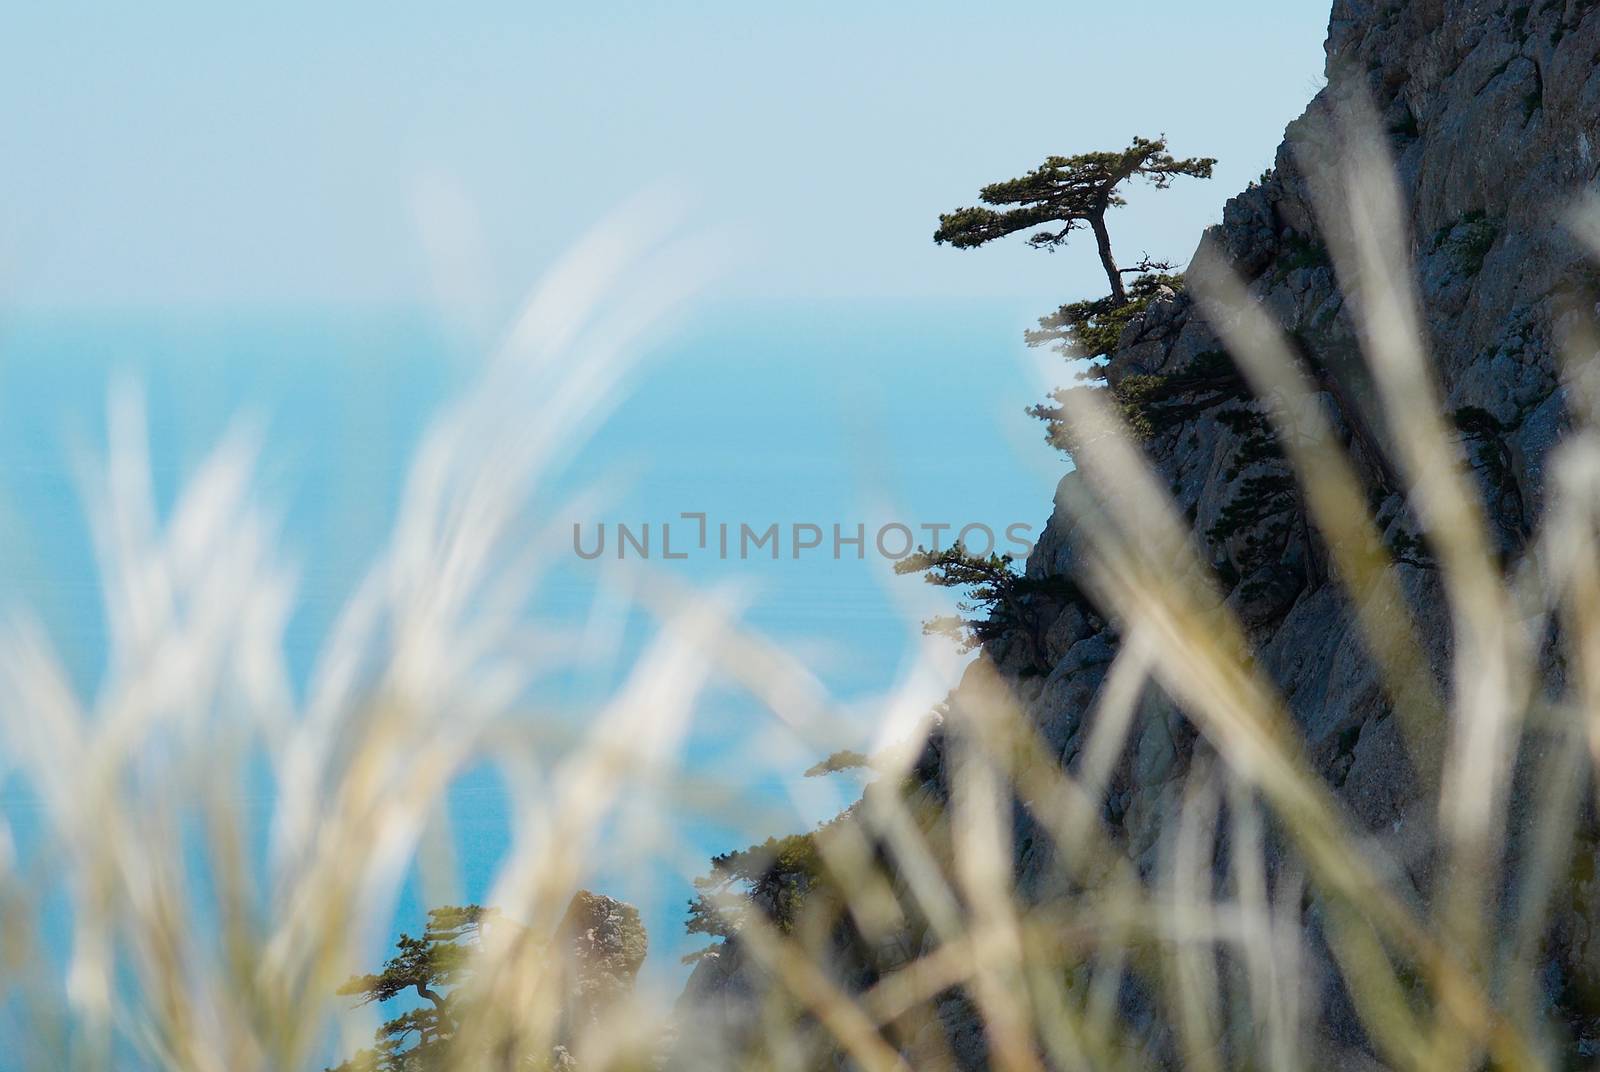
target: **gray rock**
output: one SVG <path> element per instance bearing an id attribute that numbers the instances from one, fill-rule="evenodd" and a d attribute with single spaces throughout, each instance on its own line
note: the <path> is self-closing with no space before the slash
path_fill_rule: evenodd
<path id="1" fill-rule="evenodd" d="M 1570 425 L 1565 389 L 1556 389 L 1528 414 L 1511 440 L 1514 461 L 1522 478 L 1522 485 L 1529 510 L 1536 516 L 1541 516 L 1546 498 L 1546 468 L 1551 452 Z"/>
<path id="2" fill-rule="evenodd" d="M 1225 203 L 1222 222 L 1218 237 L 1237 271 L 1247 279 L 1254 279 L 1272 260 L 1278 249 L 1278 229 L 1275 211 L 1266 188 L 1254 185 Z"/>
<path id="3" fill-rule="evenodd" d="M 573 898 L 557 930 L 556 942 L 572 966 L 572 980 L 569 990 L 569 1023 L 575 1025 L 598 1023 L 634 990 L 635 981 L 648 952 L 648 937 L 637 908 L 620 900 L 581 890 Z"/>

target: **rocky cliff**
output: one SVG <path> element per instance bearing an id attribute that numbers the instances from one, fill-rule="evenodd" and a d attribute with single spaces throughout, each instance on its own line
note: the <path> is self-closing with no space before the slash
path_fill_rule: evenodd
<path id="1" fill-rule="evenodd" d="M 1488 414 L 1483 431 L 1463 424 L 1463 436 L 1492 439 L 1491 449 L 1469 452 L 1504 553 L 1515 556 L 1537 523 L 1544 501 L 1544 463 L 1566 420 L 1555 348 L 1576 287 L 1593 274 L 1563 225 L 1563 214 L 1600 169 L 1590 142 L 1600 131 L 1600 5 L 1433 2 L 1393 4 L 1339 1 L 1334 8 L 1327 45 L 1329 85 L 1289 129 L 1272 171 L 1228 203 L 1213 236 L 1312 364 L 1344 384 L 1322 400 L 1337 417 L 1392 545 L 1406 543 L 1403 496 L 1361 409 L 1356 335 L 1317 226 L 1302 163 L 1326 155 L 1324 114 L 1333 100 L 1364 87 L 1379 104 L 1410 210 L 1411 245 L 1440 388 L 1451 414 Z M 1229 396 L 1195 391 L 1169 399 L 1180 416 L 1153 431 L 1146 452 L 1208 551 L 1266 666 L 1283 690 L 1323 772 L 1373 830 L 1391 827 L 1407 810 L 1408 785 L 1390 711 L 1295 491 L 1265 494 L 1251 480 L 1291 472 L 1281 458 L 1246 454 L 1250 432 L 1226 420 Z M 1116 641 L 1101 622 L 1070 606 L 1047 632 L 1055 667 L 1045 678 L 1017 677 L 1017 689 L 1067 761 Z M 1159 297 L 1126 331 L 1106 371 L 1112 387 L 1130 377 L 1176 374 L 1223 347 L 1185 292 Z M 1152 842 L 1151 823 L 1188 753 L 1184 720 L 1157 702 L 1147 712 L 1114 803 L 1136 855 Z M 1448 630 L 1431 563 L 1415 558 L 1396 567 L 1441 667 Z M 1076 548 L 1070 518 L 1056 513 L 1027 565 L 1031 575 L 1071 574 Z M 1011 662 L 1000 644 L 993 653 L 1003 669 Z"/>
<path id="2" fill-rule="evenodd" d="M 1537 525 L 1546 498 L 1545 465 L 1566 421 L 1556 350 L 1574 295 L 1595 278 L 1561 221 L 1574 196 L 1600 175 L 1600 4 L 1588 0 L 1335 0 L 1326 44 L 1328 85 L 1289 128 L 1273 169 L 1229 202 L 1212 235 L 1314 367 L 1331 370 L 1325 405 L 1335 414 L 1391 547 L 1418 547 L 1403 495 L 1363 412 L 1355 332 L 1318 227 L 1303 167 L 1331 153 L 1322 120 L 1334 102 L 1364 91 L 1378 106 L 1409 208 L 1410 244 L 1440 389 L 1459 425 L 1503 555 L 1513 561 Z M 1206 377 L 1181 378 L 1223 349 L 1186 290 L 1158 295 L 1126 329 L 1106 371 L 1112 389 L 1134 377 L 1168 377 L 1164 417 L 1147 430 L 1146 453 L 1208 554 L 1266 669 L 1284 694 L 1317 770 L 1366 829 L 1392 847 L 1420 890 L 1428 890 L 1430 799 L 1408 766 L 1397 721 L 1286 465 Z M 1077 602 L 1057 607 L 1043 632 L 1048 666 L 1042 674 L 1022 643 L 1000 639 L 987 650 L 1064 766 L 1077 762 L 1093 706 L 1120 643 L 1115 625 Z M 1131 857 L 1147 870 L 1191 762 L 1204 746 L 1183 714 L 1153 687 L 1147 693 L 1102 807 Z M 1584 955 L 1600 912 L 1591 887 L 1579 884 L 1551 942 L 1544 1000 L 1570 1036 L 1573 1052 L 1589 1052 L 1600 1038 L 1600 1002 Z M 1420 551 L 1395 567 L 1442 680 L 1450 630 L 1436 571 Z M 1031 577 L 1072 576 L 1080 552 L 1071 519 L 1058 510 L 1026 566 Z M 955 993 L 938 1010 L 951 1051 L 968 1067 L 986 1064 L 983 1038 L 969 1004 Z M 1365 1040 L 1335 983 L 1321 992 L 1320 1028 L 1339 1049 L 1361 1051 Z M 749 991 L 735 954 L 702 965 L 690 987 L 703 998 Z M 1017 835 L 1019 887 L 1049 881 L 1048 839 L 1033 836 L 1023 816 Z M 934 796 L 942 776 L 937 738 L 917 770 Z M 1151 1053 L 1160 1053 L 1163 1025 L 1150 1024 Z"/>

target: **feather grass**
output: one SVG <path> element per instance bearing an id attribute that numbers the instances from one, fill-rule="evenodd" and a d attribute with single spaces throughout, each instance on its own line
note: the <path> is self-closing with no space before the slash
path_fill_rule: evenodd
<path id="1" fill-rule="evenodd" d="M 1319 172 L 1318 200 L 1340 279 L 1352 302 L 1408 496 L 1438 560 L 1454 638 L 1448 682 L 1438 683 L 1358 480 L 1289 345 L 1213 249 L 1192 270 L 1205 311 L 1271 415 L 1399 719 L 1423 795 L 1434 802 L 1440 864 L 1424 890 L 1318 776 L 1285 702 L 1263 672 L 1174 507 L 1102 395 L 1082 390 L 1065 398 L 1083 478 L 1059 503 L 1080 525 L 1088 586 L 1122 636 L 1075 766 L 1063 768 L 1005 678 L 981 656 L 943 716 L 884 759 L 863 800 L 815 840 L 825 896 L 808 897 L 792 922 L 747 912 L 736 940 L 752 990 L 736 1025 L 639 994 L 600 1023 L 575 1030 L 566 1017 L 575 970 L 549 939 L 614 828 L 623 850 L 696 868 L 651 810 L 756 808 L 677 773 L 698 700 L 712 682 L 736 682 L 767 709 L 762 761 L 803 768 L 846 713 L 791 654 L 741 624 L 730 600 L 645 575 L 627 583 L 656 626 L 615 690 L 573 719 L 540 707 L 540 686 L 559 661 L 528 616 L 550 539 L 529 509 L 537 491 L 605 410 L 647 337 L 705 275 L 706 248 L 670 236 L 658 204 L 635 205 L 586 241 L 534 296 L 477 382 L 428 435 L 414 463 L 392 539 L 331 632 L 303 702 L 291 687 L 281 643 L 295 582 L 276 552 L 277 524 L 252 493 L 257 443 L 244 433 L 222 444 L 188 482 L 168 517 L 156 510 L 138 398 L 114 397 L 108 458 L 85 469 L 111 643 L 105 681 L 94 697 L 76 696 L 46 635 L 21 617 L 0 636 L 5 767 L 37 812 L 42 835 L 24 859 L 0 824 L 0 983 L 9 1015 L 30 1025 L 7 1061 L 34 1068 L 314 1069 L 371 1031 L 334 992 L 370 950 L 405 874 L 418 867 L 429 891 L 454 889 L 444 806 L 451 783 L 478 763 L 496 766 L 513 803 L 514 837 L 489 899 L 514 925 L 485 932 L 441 1067 L 634 1069 L 690 1059 L 700 1067 L 909 1069 L 954 1066 L 951 1024 L 969 1016 L 994 1067 L 1012 1070 L 1136 1068 L 1164 1058 L 1195 1069 L 1362 1066 L 1323 1035 L 1310 935 L 1319 936 L 1379 1060 L 1391 1067 L 1537 1069 L 1562 1063 L 1535 975 L 1600 750 L 1600 457 L 1592 337 L 1573 337 L 1567 376 L 1578 426 L 1551 465 L 1552 508 L 1521 570 L 1504 575 L 1442 414 L 1423 346 L 1398 194 L 1370 117 L 1354 111 L 1338 130 L 1341 170 Z M 1101 807 L 1149 687 L 1170 695 L 1201 736 L 1154 868 L 1130 859 Z M 1573 671 L 1566 695 L 1542 698 L 1535 641 L 1553 614 Z M 1535 768 L 1526 849 L 1511 853 L 1508 814 L 1520 756 Z M 844 932 L 878 951 L 915 932 L 919 943 L 862 974 L 839 949 Z M 1020 815 L 1048 846 L 1045 881 L 1018 882 Z M 948 785 L 942 798 L 916 785 L 919 756 L 936 736 Z M 46 918 L 64 902 L 72 943 L 64 959 L 45 947 Z M 593 618 L 586 644 L 615 651 L 616 613 Z M 261 830 L 243 789 L 261 783 L 272 805 Z M 1592 205 L 1576 229 L 1600 248 Z"/>

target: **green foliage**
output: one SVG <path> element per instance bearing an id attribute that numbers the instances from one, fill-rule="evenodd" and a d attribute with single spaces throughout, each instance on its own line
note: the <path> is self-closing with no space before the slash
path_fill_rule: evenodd
<path id="1" fill-rule="evenodd" d="M 981 206 L 961 208 L 942 215 L 933 240 L 969 249 L 1023 230 L 1037 228 L 1028 240 L 1032 246 L 1053 250 L 1066 242 L 1074 230 L 1086 226 L 1093 232 L 1110 293 L 1104 297 L 1068 303 L 1038 320 L 1039 327 L 1024 333 L 1029 346 L 1048 346 L 1071 358 L 1087 359 L 1091 364 L 1082 379 L 1103 377 L 1096 360 L 1110 356 L 1130 324 L 1164 288 L 1182 289 L 1182 277 L 1171 273 L 1174 265 L 1145 256 L 1134 267 L 1122 268 L 1115 258 L 1105 220 L 1108 209 L 1126 204 L 1120 186 L 1136 176 L 1163 190 L 1177 177 L 1210 178 L 1216 161 L 1212 158 L 1177 158 L 1168 153 L 1165 136 L 1151 139 L 1136 136 L 1125 150 L 1050 157 L 1024 177 L 986 185 L 980 191 Z M 969 644 L 978 641 L 971 622 L 949 617 L 929 624 L 937 631 L 951 633 Z M 1059 410 L 1042 404 L 1031 411 L 1050 425 L 1049 441 L 1058 443 Z"/>
<path id="2" fill-rule="evenodd" d="M 1145 178 L 1158 188 L 1166 188 L 1176 176 L 1210 178 L 1215 161 L 1211 158 L 1178 159 L 1166 152 L 1166 138 L 1147 139 L 1136 136 L 1127 149 L 1067 156 L 1051 155 L 1039 166 L 1020 178 L 987 184 L 978 195 L 985 206 L 1015 206 L 1006 208 L 964 207 L 942 215 L 934 240 L 961 248 L 972 248 L 1034 226 L 1061 224 L 1059 230 L 1049 226 L 1029 237 L 1029 243 L 1037 247 L 1055 247 L 1065 242 L 1071 231 L 1112 207 L 1126 204 L 1117 187 L 1134 176 Z"/>
<path id="3" fill-rule="evenodd" d="M 1223 403 L 1249 399 L 1247 385 L 1230 356 L 1222 350 L 1210 350 L 1199 354 L 1181 369 L 1167 374 L 1144 374 L 1124 376 L 1112 389 L 1124 417 L 1134 432 L 1147 439 L 1193 419 Z"/>
<path id="4" fill-rule="evenodd" d="M 980 191 L 981 206 L 960 208 L 941 215 L 934 242 L 961 248 L 974 248 L 1020 231 L 1038 228 L 1027 241 L 1037 248 L 1054 249 L 1064 244 L 1074 230 L 1086 225 L 1093 230 L 1110 289 L 1110 300 L 1119 304 L 1127 299 L 1121 276 L 1167 266 L 1148 261 L 1133 269 L 1120 269 L 1113 257 L 1105 224 L 1105 212 L 1126 203 L 1119 188 L 1134 176 L 1146 179 L 1159 189 L 1167 187 L 1178 176 L 1210 178 L 1216 160 L 1209 158 L 1178 159 L 1167 152 L 1165 136 L 1151 139 L 1136 136 L 1125 150 L 1050 157 L 1023 177 L 985 185 Z"/>
<path id="5" fill-rule="evenodd" d="M 450 985 L 457 981 L 471 952 L 462 942 L 476 939 L 484 912 L 480 906 L 461 907 L 449 906 L 432 909 L 422 937 L 416 939 L 403 933 L 397 941 L 398 953 L 385 964 L 380 974 L 353 977 L 338 989 L 340 994 L 358 996 L 361 1004 L 387 1000 L 406 990 L 415 988 L 421 997 L 427 988 Z"/>
<path id="6" fill-rule="evenodd" d="M 1233 361 L 1224 351 L 1210 350 L 1201 353 L 1181 369 L 1168 374 L 1134 374 L 1125 376 L 1110 389 L 1122 416 L 1132 432 L 1143 439 L 1150 439 L 1227 402 L 1244 400 L 1249 397 L 1247 386 Z M 1054 405 L 1042 404 L 1032 407 L 1028 413 L 1048 423 L 1047 440 L 1061 449 L 1070 451 L 1071 445 L 1063 419 L 1062 400 L 1067 391 L 1095 388 L 1069 387 L 1053 393 Z"/>
<path id="7" fill-rule="evenodd" d="M 688 932 L 727 938 L 735 936 L 750 911 L 758 911 L 782 931 L 792 931 L 805 897 L 823 881 L 824 870 L 815 839 L 817 834 L 807 833 L 767 839 L 763 844 L 713 857 L 711 873 L 693 881 L 697 894 L 689 903 Z"/>
<path id="8" fill-rule="evenodd" d="M 1110 356 L 1130 322 L 1143 313 L 1162 288 L 1181 291 L 1184 285 L 1182 275 L 1163 272 L 1151 272 L 1139 276 L 1129 285 L 1122 301 L 1109 297 L 1063 305 L 1056 312 L 1039 318 L 1039 327 L 1025 332 L 1024 338 L 1029 347 L 1048 346 L 1067 357 L 1093 359 Z"/>
<path id="9" fill-rule="evenodd" d="M 396 944 L 397 951 L 376 974 L 354 976 L 338 989 L 339 994 L 357 998 L 358 1006 L 388 1001 L 412 990 L 432 1005 L 410 1010 L 384 1022 L 375 1032 L 375 1046 L 338 1066 L 335 1072 L 411 1072 L 443 1066 L 443 1047 L 455 1031 L 459 1019 L 449 990 L 462 980 L 480 936 L 483 923 L 494 916 L 493 910 L 473 905 L 432 908 L 421 938 L 402 933 Z"/>
<path id="10" fill-rule="evenodd" d="M 360 1052 L 337 1067 L 333 1072 L 430 1072 L 447 1068 L 443 1044 L 448 1035 L 441 1022 L 441 1013 L 435 1008 L 420 1008 L 402 1014 L 386 1022 L 376 1030 L 374 1047 Z"/>
<path id="11" fill-rule="evenodd" d="M 966 598 L 957 604 L 962 616 L 932 619 L 924 624 L 924 633 L 952 636 L 966 652 L 988 641 L 1019 635 L 1027 645 L 1034 669 L 1048 670 L 1043 635 L 1047 620 L 1039 603 L 1053 608 L 1062 601 L 1083 599 L 1081 591 L 1065 577 L 1031 578 L 1013 568 L 1012 556 L 992 553 L 986 556 L 974 555 L 959 545 L 937 551 L 921 549 L 894 564 L 898 574 L 922 573 L 925 582 L 947 588 L 966 589 Z"/>
<path id="12" fill-rule="evenodd" d="M 1244 479 L 1207 531 L 1208 540 L 1221 544 L 1242 536 L 1241 545 L 1234 550 L 1240 572 L 1247 573 L 1266 562 L 1279 548 L 1290 525 L 1292 512 L 1299 508 L 1298 488 L 1291 473 L 1282 465 L 1283 459 L 1275 433 L 1258 406 L 1241 405 L 1219 413 L 1217 418 L 1242 438 L 1231 460 L 1225 477 L 1232 482 L 1251 469 L 1262 468 Z"/>
<path id="13" fill-rule="evenodd" d="M 863 753 L 848 748 L 833 753 L 804 772 L 804 777 L 816 777 L 848 770 L 870 767 L 870 758 Z"/>
<path id="14" fill-rule="evenodd" d="M 1282 516 L 1296 506 L 1296 485 L 1292 476 L 1285 472 L 1275 471 L 1254 475 L 1246 479 L 1221 512 L 1217 520 L 1208 530 L 1208 537 L 1220 543 L 1242 533 L 1246 544 L 1239 556 L 1246 571 L 1260 564 L 1280 543 L 1289 523 Z"/>
<path id="15" fill-rule="evenodd" d="M 680 963 L 686 965 L 694 965 L 705 959 L 716 955 L 721 951 L 722 941 L 714 941 L 700 948 L 683 955 L 678 959 Z"/>

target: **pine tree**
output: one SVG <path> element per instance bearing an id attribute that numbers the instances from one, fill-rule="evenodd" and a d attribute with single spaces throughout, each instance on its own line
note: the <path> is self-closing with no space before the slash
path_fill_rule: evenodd
<path id="1" fill-rule="evenodd" d="M 1053 611 L 1062 602 L 1084 598 L 1075 584 L 1065 577 L 1031 578 L 1015 570 L 1011 555 L 975 555 L 959 544 L 935 552 L 921 549 L 894 564 L 897 574 L 921 573 L 926 582 L 942 587 L 966 589 L 966 598 L 958 604 L 959 615 L 935 618 L 924 623 L 924 633 L 952 636 L 965 651 L 992 640 L 1016 635 L 1023 640 L 1033 669 L 1043 672 L 1050 668 L 1043 633 L 1053 614 L 1044 611 L 1046 605 Z"/>
<path id="2" fill-rule="evenodd" d="M 389 1001 L 410 991 L 431 1003 L 386 1020 L 376 1031 L 375 1046 L 340 1065 L 334 1072 L 401 1072 L 444 1067 L 444 1047 L 455 1032 L 459 1020 L 450 991 L 463 978 L 485 922 L 494 911 L 471 905 L 431 908 L 422 937 L 402 934 L 396 943 L 397 953 L 385 963 L 379 973 L 354 976 L 338 989 L 340 994 L 357 998 L 360 1005 Z"/>
<path id="3" fill-rule="evenodd" d="M 711 874 L 694 879 L 696 895 L 689 903 L 687 931 L 727 939 L 737 934 L 749 910 L 759 911 L 774 925 L 786 932 L 794 927 L 803 898 L 823 879 L 824 871 L 813 833 L 768 838 L 764 843 L 713 857 Z"/>
<path id="4" fill-rule="evenodd" d="M 1027 241 L 1037 248 L 1053 249 L 1066 243 L 1072 231 L 1087 225 L 1095 237 L 1100 260 L 1107 277 L 1113 308 L 1129 301 L 1122 276 L 1172 270 L 1172 265 L 1143 258 L 1139 264 L 1123 269 L 1115 258 L 1106 221 L 1108 210 L 1126 204 L 1119 188 L 1130 179 L 1140 176 L 1162 190 L 1176 177 L 1210 178 L 1216 160 L 1209 158 L 1177 159 L 1168 152 L 1165 136 L 1154 139 L 1135 137 L 1129 147 L 1120 151 L 1049 157 L 1038 167 L 1020 178 L 984 185 L 978 196 L 986 207 L 964 207 L 940 216 L 940 225 L 934 236 L 935 243 L 948 243 L 958 248 L 974 248 L 1025 229 L 1039 228 Z"/>

